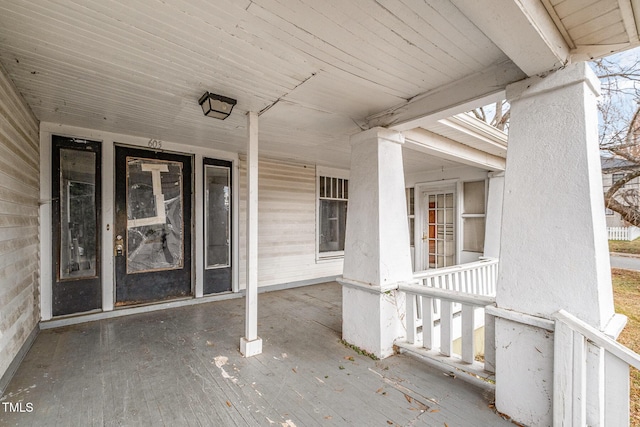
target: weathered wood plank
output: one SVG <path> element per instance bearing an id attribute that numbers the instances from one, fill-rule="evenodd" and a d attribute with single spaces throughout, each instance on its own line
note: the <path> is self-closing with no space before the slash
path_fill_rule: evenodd
<path id="1" fill-rule="evenodd" d="M 402 425 L 510 425 L 491 411 L 482 390 L 446 376 L 408 356 L 399 355 L 380 361 L 371 360 L 340 343 L 341 311 L 340 286 L 334 283 L 265 294 L 260 297 L 260 334 L 265 341 L 264 354 L 247 359 L 239 356 L 236 339 L 242 332 L 243 300 L 231 300 L 101 321 L 41 332 L 6 392 L 5 401 L 17 397 L 33 403 L 36 411 L 26 414 L 0 412 L 1 424 L 26 423 L 32 425 L 230 425 L 385 425 L 389 423 Z M 19 389 L 29 391 L 18 396 Z"/>
<path id="2" fill-rule="evenodd" d="M 38 123 L 5 71 L 0 65 L 0 290 L 0 374 L 4 374 L 40 319 L 38 293 L 39 247 L 39 147 Z"/>

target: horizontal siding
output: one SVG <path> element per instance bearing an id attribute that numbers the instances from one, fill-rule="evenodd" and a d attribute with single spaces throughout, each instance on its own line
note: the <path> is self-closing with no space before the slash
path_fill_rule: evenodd
<path id="1" fill-rule="evenodd" d="M 260 159 L 259 164 L 258 241 L 258 276 L 259 286 L 265 286 L 321 278 L 342 273 L 342 261 L 324 262 L 316 263 L 316 199 L 315 166 L 299 164 L 291 164 L 272 160 Z M 239 165 L 240 199 L 240 286 L 245 287 L 246 251 L 245 239 L 246 233 L 246 159 L 241 156 Z"/>
<path id="2" fill-rule="evenodd" d="M 2 67 L 0 67 L 0 377 L 4 374 L 39 320 L 39 208 L 39 146 L 38 123 Z"/>

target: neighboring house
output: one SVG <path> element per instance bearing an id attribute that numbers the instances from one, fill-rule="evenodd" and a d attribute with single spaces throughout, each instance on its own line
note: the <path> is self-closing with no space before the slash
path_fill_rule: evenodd
<path id="1" fill-rule="evenodd" d="M 622 158 L 613 157 L 609 158 L 601 157 L 603 192 L 606 193 L 612 184 L 624 178 L 626 171 L 636 169 L 640 166 Z M 638 199 L 638 195 L 640 195 L 640 178 L 634 178 L 623 186 L 618 192 L 616 199 L 624 203 Z M 630 224 L 622 218 L 620 214 L 612 210 L 605 206 L 606 223 L 608 227 L 628 227 Z M 640 204 L 634 206 L 640 210 Z"/>
<path id="2" fill-rule="evenodd" d="M 640 109 L 637 109 L 628 126 L 625 137 L 621 144 L 612 147 L 611 152 L 608 156 L 601 156 L 601 161 L 603 185 L 603 191 L 606 193 L 612 185 L 625 177 L 629 173 L 633 173 L 639 170 L 640 164 Z M 636 211 L 640 210 L 640 178 L 637 177 L 632 179 L 617 190 L 614 199 L 619 202 L 624 206 L 632 207 Z M 615 212 L 606 205 L 607 227 L 626 227 L 630 224 L 617 212 Z"/>
<path id="3" fill-rule="evenodd" d="M 348 2 L 190 2 L 81 3 L 37 1 L 0 3 L 0 385 L 3 389 L 41 328 L 241 296 L 246 298 L 245 332 L 239 348 L 246 357 L 262 352 L 257 313 L 257 290 L 300 286 L 338 278 L 343 286 L 343 339 L 382 358 L 390 355 L 395 345 L 413 333 L 408 326 L 414 271 L 464 264 L 488 256 L 501 259 L 495 295 L 472 294 L 462 303 L 493 309 L 489 348 L 496 378 L 496 408 L 526 425 L 550 425 L 553 417 L 595 417 L 617 426 L 625 417 L 625 391 L 610 384 L 624 384 L 629 371 L 609 369 L 610 354 L 602 349 L 587 361 L 586 350 L 564 334 L 580 336 L 576 323 L 616 338 L 623 323 L 614 312 L 606 244 L 600 229 L 604 225 L 596 142 L 598 80 L 583 61 L 639 45 L 636 3 L 597 0 L 597 7 L 583 8 L 581 2 L 504 1 Z M 507 97 L 511 105 L 508 161 L 505 135 L 463 112 Z M 590 390 L 588 400 L 582 392 L 587 383 L 604 388 L 607 364 L 607 394 Z M 220 93 L 210 99 L 217 111 L 201 109 L 206 90 Z M 573 370 L 561 362 L 567 354 L 580 365 Z M 561 324 L 561 309 L 579 320 Z M 569 399 L 563 384 L 577 384 Z M 443 319 L 453 303 L 441 303 Z"/>

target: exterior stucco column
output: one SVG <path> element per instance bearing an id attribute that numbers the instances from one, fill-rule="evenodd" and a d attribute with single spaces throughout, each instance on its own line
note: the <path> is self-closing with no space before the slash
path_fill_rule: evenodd
<path id="1" fill-rule="evenodd" d="M 598 144 L 596 99 L 599 93 L 599 82 L 586 63 L 577 63 L 543 77 L 534 77 L 507 87 L 507 96 L 511 106 L 508 153 L 506 166 L 497 299 L 497 307 L 550 319 L 560 309 L 564 309 L 599 330 L 604 330 L 614 314 Z M 553 332 L 498 318 L 496 322 L 496 409 L 529 426 L 547 426 L 552 424 L 553 379 Z"/>
<path id="2" fill-rule="evenodd" d="M 402 154 L 403 135 L 383 128 L 374 128 L 351 137 L 351 163 L 343 277 L 340 281 L 343 285 L 343 337 L 346 341 L 382 358 L 393 354 L 393 341 L 406 333 L 400 314 L 404 312 L 404 296 L 396 291 L 398 282 L 410 280 L 412 273 Z"/>

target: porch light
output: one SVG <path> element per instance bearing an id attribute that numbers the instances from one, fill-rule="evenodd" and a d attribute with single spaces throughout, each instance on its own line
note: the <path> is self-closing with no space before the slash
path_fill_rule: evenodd
<path id="1" fill-rule="evenodd" d="M 204 115 L 222 120 L 226 119 L 231 114 L 233 107 L 238 102 L 234 99 L 207 92 L 199 99 L 199 103 L 202 108 Z"/>

